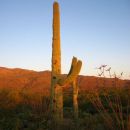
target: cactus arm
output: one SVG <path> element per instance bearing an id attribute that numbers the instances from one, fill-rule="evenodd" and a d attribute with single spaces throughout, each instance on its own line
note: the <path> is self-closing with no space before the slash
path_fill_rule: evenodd
<path id="1" fill-rule="evenodd" d="M 76 64 L 77 62 L 77 58 L 75 57 L 73 57 L 70 70 L 68 74 L 69 76 L 72 72 L 73 68 Z"/>
<path id="2" fill-rule="evenodd" d="M 60 79 L 58 82 L 59 85 L 62 86 L 66 84 L 68 84 L 75 80 L 79 73 L 81 69 L 82 63 L 79 59 L 78 61 L 77 58 L 73 57 L 72 62 L 71 68 L 69 73 L 66 78 Z"/>
<path id="3" fill-rule="evenodd" d="M 72 83 L 73 89 L 73 104 L 74 114 L 74 118 L 77 123 L 78 119 L 78 85 L 75 79 Z"/>
<path id="4" fill-rule="evenodd" d="M 64 85 L 65 84 L 71 83 L 74 79 L 75 80 L 79 73 L 81 69 L 82 63 L 80 60 L 76 63 L 78 64 L 74 66 L 72 72 L 73 73 L 70 73 L 64 81 Z"/>

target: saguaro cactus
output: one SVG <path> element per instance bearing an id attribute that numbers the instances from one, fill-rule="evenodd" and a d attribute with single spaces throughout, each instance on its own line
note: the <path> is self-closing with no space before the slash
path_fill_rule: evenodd
<path id="1" fill-rule="evenodd" d="M 60 121 L 63 119 L 63 101 L 62 86 L 66 85 L 73 82 L 76 78 L 80 71 L 82 64 L 82 62 L 75 57 L 73 57 L 72 62 L 71 68 L 69 73 L 66 77 L 62 77 L 61 72 L 61 58 L 60 41 L 60 17 L 59 6 L 58 2 L 55 1 L 53 5 L 53 30 L 52 53 L 52 65 L 51 82 L 51 111 L 52 109 L 54 119 Z"/>

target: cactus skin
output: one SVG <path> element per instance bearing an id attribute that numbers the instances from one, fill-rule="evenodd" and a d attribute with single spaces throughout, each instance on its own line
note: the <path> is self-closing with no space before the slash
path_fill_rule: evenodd
<path id="1" fill-rule="evenodd" d="M 63 118 L 63 93 L 62 86 L 66 85 L 70 83 L 71 83 L 76 80 L 76 78 L 78 75 L 80 71 L 82 64 L 82 62 L 75 57 L 73 57 L 70 71 L 68 75 L 64 78 L 62 77 L 61 72 L 61 58 L 60 41 L 60 19 L 59 6 L 58 2 L 55 1 L 53 5 L 53 30 L 52 53 L 52 65 L 51 82 L 51 102 L 50 107 L 51 105 L 51 110 L 53 113 L 53 117 L 56 122 L 61 122 Z"/>
<path id="2" fill-rule="evenodd" d="M 74 80 L 72 84 L 73 88 L 73 104 L 74 114 L 74 118 L 77 123 L 78 119 L 78 86 L 76 80 Z"/>
<path id="3" fill-rule="evenodd" d="M 62 107 L 62 103 L 61 106 L 59 104 L 62 99 L 62 95 L 61 97 L 57 95 L 60 93 L 61 96 L 62 94 L 62 89 L 57 83 L 58 78 L 61 73 L 61 58 L 60 41 L 60 21 L 59 4 L 56 2 L 54 2 L 53 7 L 53 35 L 52 50 L 53 48 L 52 53 L 52 66 L 51 83 L 51 109 L 53 113 L 54 111 L 54 118 L 61 118 L 63 114 L 60 114 L 64 112 L 59 112 L 59 107 Z"/>

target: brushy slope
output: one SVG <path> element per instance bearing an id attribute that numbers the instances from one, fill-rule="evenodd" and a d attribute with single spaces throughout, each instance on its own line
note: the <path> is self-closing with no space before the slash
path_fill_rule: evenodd
<path id="1" fill-rule="evenodd" d="M 78 97 L 79 105 L 79 119 L 76 123 L 73 118 L 72 94 L 72 90 L 71 86 L 66 86 L 64 89 L 64 119 L 63 123 L 59 128 L 59 130 L 130 130 L 130 81 L 125 81 L 117 79 L 108 79 L 93 77 L 83 76 L 79 76 L 78 80 L 79 84 L 79 99 Z M 0 68 L 0 130 L 56 130 L 55 126 L 53 123 L 51 115 L 49 108 L 50 96 L 49 98 L 50 80 L 50 71 L 38 72 L 28 70 L 18 69 L 14 69 Z"/>

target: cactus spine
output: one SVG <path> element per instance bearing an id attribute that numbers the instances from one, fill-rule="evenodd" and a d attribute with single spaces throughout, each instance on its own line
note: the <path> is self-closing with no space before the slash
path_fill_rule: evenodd
<path id="1" fill-rule="evenodd" d="M 51 109 L 53 113 L 53 116 L 56 121 L 61 121 L 63 118 L 63 99 L 62 86 L 69 84 L 76 80 L 78 74 L 79 74 L 82 64 L 82 62 L 75 57 L 73 57 L 71 67 L 69 74 L 65 77 L 62 77 L 61 72 L 61 58 L 60 41 L 60 17 L 59 6 L 58 2 L 55 1 L 53 5 L 53 30 L 52 53 L 52 65 L 51 82 Z"/>

